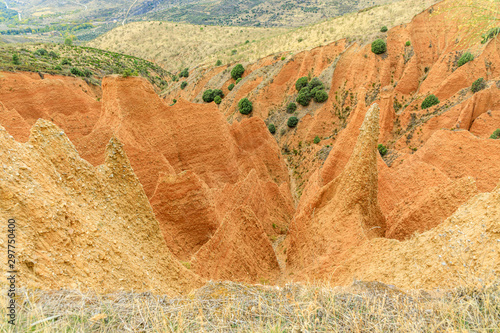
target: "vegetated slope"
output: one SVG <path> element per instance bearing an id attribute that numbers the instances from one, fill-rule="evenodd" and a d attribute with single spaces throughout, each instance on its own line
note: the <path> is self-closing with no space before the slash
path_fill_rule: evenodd
<path id="1" fill-rule="evenodd" d="M 217 60 L 221 60 L 223 64 L 239 61 L 247 61 L 252 62 L 271 54 L 289 52 L 296 52 L 327 44 L 342 38 L 356 38 L 367 39 L 374 35 L 383 25 L 392 26 L 409 21 L 415 15 L 434 3 L 434 0 L 421 0 L 415 1 L 405 0 L 359 12 L 349 14 L 312 25 L 288 31 L 280 28 L 265 29 L 261 28 L 204 26 L 164 22 L 135 22 L 112 30 L 87 44 L 93 47 L 126 53 L 161 63 L 164 67 L 172 71 L 187 67 L 191 68 L 198 65 L 211 66 L 215 65 Z"/>
<path id="2" fill-rule="evenodd" d="M 188 291 L 199 286 L 202 280 L 186 269 L 172 256 L 165 243 L 158 224 L 142 187 L 134 173 L 119 141 L 114 137 L 107 143 L 105 162 L 96 168 L 82 159 L 63 131 L 48 121 L 38 120 L 31 130 L 29 140 L 24 144 L 17 142 L 4 129 L 0 127 L 0 218 L 4 221 L 15 219 L 15 268 L 18 272 L 18 282 L 26 287 L 47 289 L 76 288 L 107 292 L 119 289 L 151 291 L 170 294 Z M 1 242 L 3 260 L 7 263 L 7 242 Z M 7 237 L 7 228 L 2 235 Z M 6 273 L 5 264 L 1 273 Z"/>
<path id="3" fill-rule="evenodd" d="M 28 71 L 82 77 L 95 84 L 99 84 L 104 76 L 112 74 L 139 75 L 146 77 L 159 91 L 167 87 L 167 82 L 171 77 L 170 73 L 154 63 L 132 56 L 86 47 L 72 46 L 57 44 L 0 44 L 0 69 L 11 71 Z"/>
<path id="4" fill-rule="evenodd" d="M 188 4 L 179 4 L 164 10 L 158 9 L 147 16 L 156 19 L 172 21 L 182 21 L 197 24 L 241 26 L 282 27 L 295 27 L 307 25 L 329 18 L 369 7 L 384 5 L 395 0 L 378 0 L 374 1 L 364 0 L 354 2 L 329 0 L 315 1 L 310 0 L 300 1 L 273 0 L 269 1 L 258 1 L 240 0 L 236 1 L 220 0 L 210 1 L 194 1 Z"/>

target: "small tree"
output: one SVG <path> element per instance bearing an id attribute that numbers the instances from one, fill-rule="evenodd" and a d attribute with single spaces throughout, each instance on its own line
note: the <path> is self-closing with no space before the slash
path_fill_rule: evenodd
<path id="1" fill-rule="evenodd" d="M 214 100 L 215 104 L 219 105 L 222 101 L 222 100 L 221 96 L 218 96 L 218 95 L 214 97 Z"/>
<path id="2" fill-rule="evenodd" d="M 480 78 L 473 82 L 471 89 L 472 92 L 475 93 L 486 88 L 486 84 L 483 78 Z"/>
<path id="3" fill-rule="evenodd" d="M 427 96 L 425 100 L 422 102 L 421 107 L 422 109 L 426 109 L 431 107 L 440 103 L 439 99 L 434 95 L 433 94 L 428 96 Z"/>
<path id="4" fill-rule="evenodd" d="M 186 68 L 184 69 L 180 72 L 179 77 L 183 77 L 188 78 L 189 76 L 189 70 L 190 69 Z"/>
<path id="5" fill-rule="evenodd" d="M 319 136 L 316 136 L 313 141 L 315 144 L 319 144 L 321 140 Z"/>
<path id="6" fill-rule="evenodd" d="M 324 90 L 320 90 L 316 92 L 314 98 L 315 102 L 320 103 L 321 103 L 325 102 L 328 98 L 328 94 Z"/>
<path id="7" fill-rule="evenodd" d="M 457 63 L 457 66 L 460 67 L 473 60 L 474 60 L 474 56 L 469 52 L 465 52 L 460 58 Z"/>
<path id="8" fill-rule="evenodd" d="M 378 144 L 378 150 L 379 152 L 382 157 L 386 155 L 388 150 L 387 151 L 387 147 L 382 144 Z"/>
<path id="9" fill-rule="evenodd" d="M 287 126 L 291 128 L 292 128 L 296 127 L 299 121 L 297 117 L 290 117 L 287 122 Z"/>
<path id="10" fill-rule="evenodd" d="M 238 104 L 238 108 L 240 113 L 246 115 L 250 114 L 252 112 L 253 108 L 252 102 L 247 99 L 248 98 L 244 98 L 240 100 Z"/>
<path id="11" fill-rule="evenodd" d="M 376 54 L 382 54 L 386 52 L 387 50 L 387 46 L 384 40 L 380 39 L 377 39 L 372 43 L 371 48 L 372 52 Z"/>
<path id="12" fill-rule="evenodd" d="M 68 59 L 66 58 L 62 60 L 61 65 L 69 65 L 69 66 L 71 65 L 71 61 Z"/>
<path id="13" fill-rule="evenodd" d="M 312 79 L 307 85 L 311 90 L 316 88 L 319 89 L 324 89 L 324 84 L 319 80 L 320 79 L 316 77 Z"/>
<path id="14" fill-rule="evenodd" d="M 36 52 L 35 50 L 35 55 L 43 56 L 47 56 L 48 54 L 47 50 L 43 48 L 40 49 L 39 48 Z"/>
<path id="15" fill-rule="evenodd" d="M 231 91 L 232 91 L 235 86 L 235 85 L 236 84 L 232 83 L 228 86 L 228 90 Z"/>
<path id="16" fill-rule="evenodd" d="M 269 124 L 268 129 L 269 130 L 271 134 L 275 134 L 276 130 L 276 128 L 274 124 Z"/>
<path id="17" fill-rule="evenodd" d="M 85 76 L 84 72 L 79 69 L 75 67 L 72 67 L 70 70 L 70 72 L 74 75 L 82 77 Z"/>
<path id="18" fill-rule="evenodd" d="M 231 73 L 231 77 L 235 80 L 241 78 L 245 70 L 243 66 L 241 64 L 237 64 L 232 70 Z"/>
<path id="19" fill-rule="evenodd" d="M 222 61 L 221 60 L 217 60 L 216 64 L 214 65 L 217 66 L 221 66 L 222 65 Z"/>
<path id="20" fill-rule="evenodd" d="M 209 89 L 207 90 L 205 90 L 202 96 L 203 101 L 209 103 L 213 101 L 215 96 L 214 97 L 213 90 Z"/>
<path id="21" fill-rule="evenodd" d="M 306 87 L 308 84 L 308 78 L 306 77 L 302 77 L 297 80 L 295 85 L 296 89 L 296 90 L 300 92 L 302 88 Z"/>
<path id="22" fill-rule="evenodd" d="M 411 42 L 409 41 L 407 41 L 405 45 L 408 47 L 411 46 Z"/>
<path id="23" fill-rule="evenodd" d="M 380 31 L 384 33 L 388 31 L 388 30 L 387 26 L 382 26 L 380 30 Z"/>
<path id="24" fill-rule="evenodd" d="M 184 88 L 185 90 L 185 87 L 189 84 L 185 81 L 184 80 L 181 84 L 180 88 L 183 90 Z"/>
<path id="25" fill-rule="evenodd" d="M 496 129 L 490 137 L 490 139 L 500 139 L 500 129 Z"/>
<path id="26" fill-rule="evenodd" d="M 311 91 L 307 86 L 303 88 L 302 88 L 299 93 L 296 99 L 296 100 L 300 105 L 304 106 L 308 106 L 313 96 L 311 93 Z"/>
<path id="27" fill-rule="evenodd" d="M 16 53 L 14 53 L 12 57 L 12 61 L 14 65 L 19 65 L 21 64 L 20 61 L 19 55 Z"/>
<path id="28" fill-rule="evenodd" d="M 287 106 L 287 113 L 291 113 L 295 112 L 297 108 L 297 104 L 293 102 L 290 102 Z"/>

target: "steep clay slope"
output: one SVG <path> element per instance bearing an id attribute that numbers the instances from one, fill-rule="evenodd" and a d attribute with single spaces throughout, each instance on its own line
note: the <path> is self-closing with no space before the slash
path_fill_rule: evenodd
<path id="1" fill-rule="evenodd" d="M 186 269 L 172 256 L 163 239 L 157 222 L 142 187 L 134 173 L 118 139 L 112 138 L 107 145 L 105 163 L 96 168 L 80 158 L 75 148 L 61 129 L 47 121 L 39 120 L 32 128 L 28 142 L 24 144 L 18 143 L 4 129 L 0 127 L 0 217 L 4 222 L 13 217 L 16 221 L 16 254 L 20 285 L 48 289 L 69 288 L 90 289 L 105 292 L 121 289 L 130 290 L 149 290 L 162 293 L 174 293 L 185 292 L 199 286 L 202 280 Z M 1 241 L 2 255 L 6 263 L 6 243 Z M 3 239 L 7 239 L 5 230 Z"/>

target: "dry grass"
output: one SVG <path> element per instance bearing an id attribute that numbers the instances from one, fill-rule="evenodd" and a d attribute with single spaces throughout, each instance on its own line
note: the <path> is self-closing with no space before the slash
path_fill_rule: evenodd
<path id="1" fill-rule="evenodd" d="M 228 332 L 437 332 L 498 332 L 500 325 L 500 289 L 498 283 L 480 288 L 462 288 L 432 296 L 424 292 L 403 293 L 379 283 L 357 283 L 351 288 L 332 288 L 315 286 L 289 285 L 284 287 L 252 286 L 229 282 L 210 282 L 187 297 L 172 298 L 144 293 L 121 293 L 102 295 L 72 291 L 59 291 L 47 292 L 22 290 L 18 300 L 22 304 L 17 321 L 17 331 L 48 332 L 201 332 L 205 331 Z M 1 332 L 15 332 L 14 328 L 4 320 L 0 324 Z M 1 306 L 0 315 L 5 319 L 5 307 Z"/>
<path id="2" fill-rule="evenodd" d="M 343 38 L 357 39 L 363 41 L 370 40 L 380 33 L 381 26 L 385 25 L 389 27 L 408 22 L 417 14 L 438 1 L 435 0 L 405 0 L 355 13 L 348 14 L 312 25 L 291 30 L 279 28 L 266 28 L 201 26 L 187 24 L 163 22 L 136 22 L 115 29 L 89 43 L 88 46 L 129 54 L 157 62 L 169 70 L 177 70 L 183 67 L 191 67 L 202 64 L 212 67 L 219 58 L 225 64 L 240 61 L 252 62 L 271 54 L 286 52 L 294 53 L 327 44 Z M 233 48 L 237 53 L 233 54 Z"/>

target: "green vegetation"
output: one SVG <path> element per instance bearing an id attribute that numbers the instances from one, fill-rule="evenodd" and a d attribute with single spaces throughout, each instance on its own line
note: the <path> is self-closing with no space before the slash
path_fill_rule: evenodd
<path id="1" fill-rule="evenodd" d="M 295 84 L 296 90 L 300 92 L 302 88 L 306 87 L 308 84 L 308 77 L 302 77 L 298 79 Z"/>
<path id="2" fill-rule="evenodd" d="M 290 117 L 287 122 L 287 126 L 291 128 L 292 128 L 296 127 L 299 121 L 297 117 Z"/>
<path id="3" fill-rule="evenodd" d="M 16 53 L 14 53 L 12 57 L 12 63 L 15 65 L 19 65 L 21 64 L 20 61 L 19 55 Z"/>
<path id="4" fill-rule="evenodd" d="M 240 79 L 242 76 L 245 70 L 243 66 L 241 64 L 237 64 L 231 71 L 231 77 L 235 80 Z"/>
<path id="5" fill-rule="evenodd" d="M 315 102 L 320 103 L 321 103 L 325 102 L 328 98 L 328 93 L 325 93 L 327 92 L 323 90 L 319 90 L 315 92 L 314 98 Z"/>
<path id="6" fill-rule="evenodd" d="M 184 68 L 179 74 L 179 77 L 183 78 L 181 77 L 188 78 L 189 76 L 189 70 L 188 68 Z"/>
<path id="7" fill-rule="evenodd" d="M 382 26 L 380 30 L 380 31 L 384 33 L 388 31 L 388 30 L 387 26 Z"/>
<path id="8" fill-rule="evenodd" d="M 184 90 L 188 84 L 186 81 L 183 81 L 180 86 L 181 89 Z"/>
<path id="9" fill-rule="evenodd" d="M 500 139 L 500 129 L 496 129 L 490 137 L 490 139 Z"/>
<path id="10" fill-rule="evenodd" d="M 382 157 L 386 155 L 388 151 L 386 146 L 385 146 L 382 144 L 378 144 L 378 150 L 380 154 Z"/>
<path id="11" fill-rule="evenodd" d="M 238 104 L 238 108 L 240 113 L 246 115 L 250 114 L 252 112 L 253 108 L 252 102 L 247 99 L 248 98 L 244 98 L 240 100 Z"/>
<path id="12" fill-rule="evenodd" d="M 473 83 L 471 87 L 471 91 L 474 93 L 478 92 L 486 88 L 486 83 L 484 79 L 482 78 L 480 78 L 473 82 Z"/>
<path id="13" fill-rule="evenodd" d="M 457 66 L 460 67 L 464 65 L 469 62 L 474 60 L 474 56 L 469 52 L 465 52 L 460 58 L 457 63 Z"/>
<path id="14" fill-rule="evenodd" d="M 209 103 L 215 100 L 215 97 L 218 96 L 222 99 L 224 96 L 222 90 L 218 89 L 207 89 L 209 90 L 205 90 L 202 96 L 203 101 Z"/>
<path id="15" fill-rule="evenodd" d="M 222 97 L 219 95 L 218 95 L 214 97 L 214 103 L 218 105 L 222 102 Z"/>
<path id="16" fill-rule="evenodd" d="M 314 78 L 309 82 L 307 82 L 307 77 L 303 77 L 296 81 L 296 88 L 302 87 L 300 90 L 296 100 L 300 105 L 304 106 L 308 106 L 313 98 L 318 103 L 324 102 L 328 99 L 328 95 L 324 89 L 324 85 L 318 78 Z"/>
<path id="17" fill-rule="evenodd" d="M 499 33 L 500 35 L 500 27 L 498 27 L 490 29 L 487 33 L 482 35 L 483 41 L 482 39 L 481 43 L 484 44 L 488 42 L 488 40 L 492 39 L 498 35 Z"/>
<path id="18" fill-rule="evenodd" d="M 423 102 L 422 101 L 421 107 L 422 109 L 426 109 L 431 107 L 440 103 L 439 99 L 434 95 L 432 94 L 428 96 L 427 96 Z"/>
<path id="19" fill-rule="evenodd" d="M 316 136 L 313 141 L 315 145 L 316 144 L 318 144 L 322 141 L 321 140 L 319 136 Z"/>
<path id="20" fill-rule="evenodd" d="M 411 46 L 411 42 L 409 41 L 408 41 L 404 44 L 408 47 Z"/>
<path id="21" fill-rule="evenodd" d="M 287 113 L 291 113 L 295 112 L 297 108 L 297 104 L 294 102 L 290 102 L 287 106 Z"/>
<path id="22" fill-rule="evenodd" d="M 222 65 L 222 61 L 221 60 L 217 60 L 215 66 L 217 66 L 217 67 Z"/>
<path id="23" fill-rule="evenodd" d="M 43 48 L 41 48 L 34 52 L 35 55 L 42 56 L 47 56 L 48 54 L 47 50 Z"/>
<path id="24" fill-rule="evenodd" d="M 228 86 L 228 90 L 231 91 L 232 91 L 235 86 L 235 85 L 236 84 L 232 83 Z"/>
<path id="25" fill-rule="evenodd" d="M 382 54 L 386 52 L 387 51 L 387 47 L 386 42 L 382 39 L 377 39 L 372 43 L 371 48 L 372 52 L 376 54 Z"/>
<path id="26" fill-rule="evenodd" d="M 72 46 L 73 44 L 73 39 L 68 37 L 68 38 L 65 39 L 64 44 L 68 46 Z"/>
<path id="27" fill-rule="evenodd" d="M 125 77 L 134 76 L 138 76 L 138 75 L 137 71 L 133 71 L 132 69 L 127 68 L 127 70 L 126 68 L 122 74 L 122 77 L 127 78 Z"/>
<path id="28" fill-rule="evenodd" d="M 235 82 L 236 85 L 240 83 L 242 80 L 242 78 L 238 78 Z"/>
<path id="29" fill-rule="evenodd" d="M 269 124 L 268 127 L 268 129 L 271 134 L 275 134 L 276 130 L 276 128 L 274 124 Z"/>

